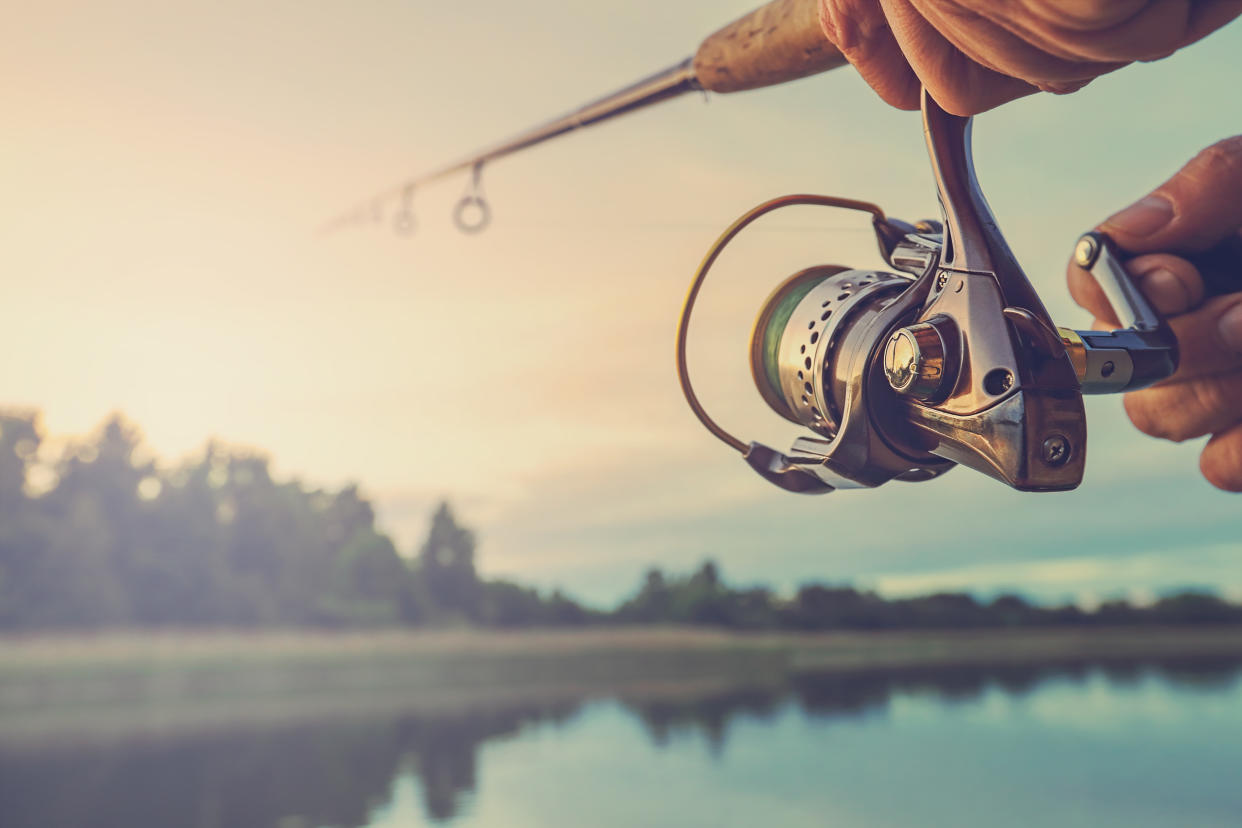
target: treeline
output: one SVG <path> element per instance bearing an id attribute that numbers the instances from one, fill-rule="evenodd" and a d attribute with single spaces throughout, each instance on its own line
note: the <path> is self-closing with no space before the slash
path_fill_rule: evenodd
<path id="1" fill-rule="evenodd" d="M 544 593 L 509 581 L 479 578 L 474 562 L 475 538 L 442 503 L 434 513 L 426 540 L 406 557 L 376 527 L 373 507 L 353 486 L 329 492 L 274 479 L 265 456 L 211 443 L 199 458 L 177 465 L 158 464 L 144 453 L 139 431 L 120 417 L 111 418 L 91 438 L 69 444 L 49 458 L 34 413 L 0 413 L 0 630 L 71 629 L 107 627 L 330 627 L 476 625 L 496 628 L 601 624 L 696 624 L 742 629 L 828 630 L 1081 624 L 1242 623 L 1242 609 L 1209 594 L 1185 593 L 1141 608 L 1117 601 L 1088 614 L 1074 607 L 1042 608 L 1010 595 L 983 603 L 964 593 L 891 600 L 846 586 L 805 585 L 790 599 L 761 587 L 735 588 L 725 583 L 713 562 L 681 578 L 650 570 L 633 596 L 609 612 L 585 607 L 558 592 Z"/>
<path id="2" fill-rule="evenodd" d="M 846 585 L 805 584 L 789 599 L 781 598 L 766 587 L 734 588 L 722 582 L 717 566 L 709 560 L 690 576 L 670 578 L 657 569 L 650 570 L 637 594 L 617 608 L 611 617 L 621 622 L 708 625 L 743 630 L 761 629 L 802 631 L 937 628 L 955 629 L 1036 626 L 1231 624 L 1242 623 L 1242 608 L 1209 593 L 1188 591 L 1164 597 L 1148 606 L 1136 606 L 1124 601 L 1109 601 L 1090 612 L 1073 605 L 1049 607 L 1029 603 L 1019 595 L 1007 594 L 984 602 L 967 593 L 946 592 L 916 597 L 891 599 Z"/>
<path id="3" fill-rule="evenodd" d="M 475 540 L 444 505 L 435 513 L 428 537 L 411 561 L 398 554 L 393 542 L 376 528 L 374 508 L 352 485 L 335 492 L 308 488 L 296 480 L 276 481 L 264 456 L 211 443 L 199 458 L 177 466 L 162 466 L 145 456 L 138 430 L 118 416 L 108 420 L 91 438 L 65 446 L 54 458 L 46 457 L 36 414 L 0 414 L 0 630 L 114 627 L 341 627 L 439 624 L 546 625 L 584 623 L 592 614 L 557 593 L 547 596 L 513 583 L 478 579 L 474 565 Z"/>

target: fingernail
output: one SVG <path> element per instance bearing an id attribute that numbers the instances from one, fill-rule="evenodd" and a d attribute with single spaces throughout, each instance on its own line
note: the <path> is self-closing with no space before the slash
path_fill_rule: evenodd
<path id="1" fill-rule="evenodd" d="M 1218 323 L 1219 334 L 1224 343 L 1235 352 L 1242 353 L 1242 304 L 1235 305 L 1223 314 Z"/>
<path id="2" fill-rule="evenodd" d="M 1189 308 L 1190 298 L 1183 282 L 1168 268 L 1159 267 L 1140 276 L 1140 290 L 1163 313 L 1181 313 Z"/>
<path id="3" fill-rule="evenodd" d="M 1130 235 L 1141 236 L 1151 235 L 1167 225 L 1174 217 L 1173 207 L 1167 198 L 1159 195 L 1149 195 L 1119 212 L 1108 219 L 1104 224 L 1114 229 Z"/>

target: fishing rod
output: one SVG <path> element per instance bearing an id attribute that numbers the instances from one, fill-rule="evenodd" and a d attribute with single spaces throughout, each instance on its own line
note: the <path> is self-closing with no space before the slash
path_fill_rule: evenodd
<path id="1" fill-rule="evenodd" d="M 1074 262 L 1094 277 L 1123 327 L 1113 331 L 1079 331 L 1056 326 L 1009 246 L 983 195 L 972 160 L 972 119 L 949 114 L 924 90 L 921 99 L 923 129 L 941 216 L 910 223 L 886 215 L 879 206 L 863 200 L 800 194 L 773 199 L 743 214 L 712 244 L 690 283 L 676 334 L 676 370 L 686 403 L 708 432 L 735 451 L 764 479 L 790 492 L 813 493 L 930 480 L 961 464 L 1021 491 L 1061 491 L 1076 488 L 1084 477 L 1087 429 L 1083 395 L 1135 391 L 1167 378 L 1178 368 L 1178 344 L 1172 328 L 1145 298 L 1125 268 L 1126 253 L 1101 232 L 1087 232 L 1075 243 Z M 691 313 L 711 269 L 733 239 L 765 215 L 795 205 L 860 211 L 869 215 L 886 271 L 820 263 L 800 270 L 779 283 L 757 315 L 749 348 L 750 371 L 759 394 L 774 413 L 810 431 L 785 452 L 739 438 L 709 414 L 693 388 L 687 357 Z M 469 170 L 472 186 L 453 214 L 462 231 L 479 232 L 491 216 L 480 187 L 483 165 L 580 128 L 696 90 L 725 93 L 774 85 L 835 68 L 847 62 L 820 31 L 816 0 L 776 0 L 711 35 L 684 62 L 481 152 L 381 192 L 328 225 L 327 230 L 379 216 L 386 201 L 402 200 L 395 227 L 405 233 L 414 227 L 410 205 L 415 188 Z M 1226 265 L 1211 251 L 1194 260 L 1208 278 Z"/>
<path id="2" fill-rule="evenodd" d="M 819 73 L 844 65 L 847 61 L 823 34 L 819 21 L 817 0 L 773 0 L 707 37 L 691 57 L 635 83 L 453 163 L 410 178 L 367 199 L 323 225 L 321 236 L 357 223 L 371 222 L 381 217 L 387 204 L 399 201 L 393 225 L 397 233 L 410 234 L 414 228 L 412 201 L 416 190 L 430 184 L 469 171 L 470 189 L 454 208 L 454 220 L 459 229 L 470 234 L 482 231 L 490 223 L 490 208 L 482 192 L 482 171 L 486 164 L 576 130 L 692 92 L 729 93 L 776 85 Z"/>

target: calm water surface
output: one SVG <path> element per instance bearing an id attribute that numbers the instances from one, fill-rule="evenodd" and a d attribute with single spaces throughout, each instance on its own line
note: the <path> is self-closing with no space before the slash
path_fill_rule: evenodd
<path id="1" fill-rule="evenodd" d="M 1194 665 L 946 671 L 803 677 L 783 687 L 675 694 L 641 700 L 601 699 L 367 721 L 353 720 L 91 744 L 0 746 L 0 825 L 10 828 L 69 826 L 167 826 L 308 828 L 312 826 L 625 826 L 1139 826 L 1242 825 L 1242 668 L 1237 664 Z"/>

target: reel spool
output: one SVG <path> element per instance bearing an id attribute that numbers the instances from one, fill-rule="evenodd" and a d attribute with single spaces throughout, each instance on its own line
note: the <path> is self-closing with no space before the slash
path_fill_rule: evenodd
<path id="1" fill-rule="evenodd" d="M 849 365 L 836 346 L 848 338 L 869 309 L 883 308 L 910 284 L 910 280 L 889 273 L 849 269 L 839 266 L 818 266 L 797 273 L 778 286 L 766 300 L 753 328 L 750 350 L 751 373 L 761 396 L 775 412 L 791 422 L 802 425 L 830 440 L 837 436 Z"/>

